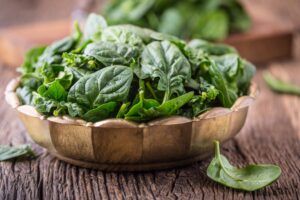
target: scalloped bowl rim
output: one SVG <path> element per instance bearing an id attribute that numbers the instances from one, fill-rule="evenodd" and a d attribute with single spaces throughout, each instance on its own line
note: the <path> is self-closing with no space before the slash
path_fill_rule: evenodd
<path id="1" fill-rule="evenodd" d="M 208 119 L 215 118 L 227 115 L 237 111 L 243 108 L 247 107 L 253 103 L 259 93 L 257 85 L 252 81 L 249 87 L 249 95 L 242 96 L 237 99 L 231 108 L 219 107 L 214 107 L 201 114 L 198 116 L 191 119 L 183 116 L 174 115 L 174 116 L 167 117 L 155 119 L 145 123 L 139 123 L 123 119 L 119 119 L 113 118 L 102 120 L 94 123 L 85 121 L 79 118 L 73 118 L 67 115 L 55 117 L 56 116 L 46 116 L 38 113 L 34 107 L 30 105 L 21 105 L 19 100 L 15 91 L 19 85 L 20 81 L 20 76 L 11 80 L 8 84 L 5 90 L 5 98 L 7 103 L 13 108 L 26 115 L 39 118 L 42 120 L 46 120 L 62 124 L 69 124 L 90 127 L 98 127 L 103 126 L 111 128 L 120 128 L 127 127 L 138 128 L 136 127 L 143 128 L 148 126 L 161 125 L 168 125 L 181 124 Z M 114 124 L 118 124 L 118 127 L 113 126 Z M 104 126 L 107 124 L 109 126 Z"/>

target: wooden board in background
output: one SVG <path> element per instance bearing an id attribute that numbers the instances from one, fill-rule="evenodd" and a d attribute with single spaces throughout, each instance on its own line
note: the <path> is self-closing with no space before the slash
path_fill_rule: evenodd
<path id="1" fill-rule="evenodd" d="M 17 67 L 22 63 L 25 52 L 30 48 L 40 45 L 45 45 L 50 43 L 56 40 L 64 37 L 70 33 L 71 27 L 71 20 L 65 19 L 66 20 L 49 21 L 30 24 L 26 24 L 21 26 L 15 26 L 1 30 L 0 31 L 0 60 L 6 64 L 10 66 Z"/>
<path id="2" fill-rule="evenodd" d="M 257 63 L 263 63 L 275 60 L 276 59 L 287 59 L 292 57 L 293 33 L 293 29 L 287 22 L 277 18 L 275 15 L 262 8 L 252 7 L 245 5 L 250 8 L 249 12 L 253 20 L 253 24 L 250 30 L 245 33 L 240 33 L 232 35 L 224 41 L 222 41 L 235 47 L 236 47 L 242 56 L 251 61 Z M 66 20 L 43 22 L 13 27 L 2 30 L 0 30 L 0 60 L 8 65 L 16 67 L 22 63 L 24 53 L 31 47 L 43 44 L 48 44 L 53 41 L 68 35 L 71 29 L 71 21 L 67 19 Z"/>

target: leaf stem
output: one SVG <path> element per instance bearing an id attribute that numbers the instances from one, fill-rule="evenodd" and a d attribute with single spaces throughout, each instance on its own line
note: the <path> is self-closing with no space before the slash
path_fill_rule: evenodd
<path id="1" fill-rule="evenodd" d="M 169 90 L 165 90 L 167 91 L 165 92 L 162 104 L 169 100 L 169 96 L 170 92 Z"/>
<path id="2" fill-rule="evenodd" d="M 228 172 L 226 167 L 224 166 L 223 161 L 221 157 L 220 148 L 219 141 L 214 141 L 215 147 L 215 156 L 219 161 L 221 167 L 228 176 L 237 181 L 241 181 L 241 179 L 237 178 L 232 176 L 231 173 Z"/>
<path id="3" fill-rule="evenodd" d="M 158 101 L 158 99 L 151 85 L 150 86 L 150 82 L 146 82 L 146 86 L 150 92 L 154 99 Z"/>
<path id="4" fill-rule="evenodd" d="M 143 102 L 144 98 L 144 94 L 145 88 L 144 82 L 141 78 L 139 81 L 139 97 L 141 102 Z"/>

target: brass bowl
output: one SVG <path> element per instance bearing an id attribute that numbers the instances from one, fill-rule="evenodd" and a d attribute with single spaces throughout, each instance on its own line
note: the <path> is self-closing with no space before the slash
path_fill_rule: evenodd
<path id="1" fill-rule="evenodd" d="M 69 163 L 83 167 L 114 171 L 120 170 L 127 171 L 137 171 L 169 168 L 189 164 L 197 161 L 212 153 L 214 139 L 223 142 L 235 136 L 240 130 L 244 124 L 247 114 L 249 105 L 253 103 L 257 94 L 257 87 L 252 83 L 250 89 L 249 96 L 240 97 L 231 108 L 216 107 L 193 119 L 177 116 L 170 117 L 156 120 L 146 123 L 136 123 L 120 119 L 110 119 L 92 123 L 66 116 L 58 117 L 47 117 L 40 114 L 32 106 L 20 104 L 15 91 L 19 83 L 19 79 L 14 79 L 8 84 L 5 94 L 6 100 L 12 107 L 16 109 L 20 118 L 23 122 L 30 136 L 36 143 L 45 148 L 52 154 L 58 158 Z"/>

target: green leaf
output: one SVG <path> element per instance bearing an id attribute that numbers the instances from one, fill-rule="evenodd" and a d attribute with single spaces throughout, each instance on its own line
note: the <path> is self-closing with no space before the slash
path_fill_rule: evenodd
<path id="1" fill-rule="evenodd" d="M 106 67 L 96 72 L 89 75 L 83 77 L 78 80 L 71 88 L 68 95 L 68 101 L 79 104 L 84 105 L 87 107 L 94 108 L 100 105 L 111 101 L 120 102 L 126 100 L 129 91 L 133 76 L 132 70 L 128 67 L 119 65 L 114 66 Z"/>
<path id="2" fill-rule="evenodd" d="M 143 46 L 143 42 L 141 38 L 133 32 L 119 26 L 114 26 L 104 29 L 101 37 L 101 41 L 110 42 L 120 44 L 125 44 L 134 47 L 134 46 L 138 47 L 142 47 Z"/>
<path id="3" fill-rule="evenodd" d="M 193 37 L 196 37 L 211 40 L 219 40 L 223 39 L 227 36 L 229 28 L 229 20 L 225 12 L 221 10 L 216 10 L 214 11 L 209 11 L 203 12 L 196 17 L 195 21 L 195 25 L 192 29 L 191 31 L 193 32 Z"/>
<path id="4" fill-rule="evenodd" d="M 49 114 L 53 112 L 57 107 L 58 109 L 59 103 L 53 100 L 48 99 L 44 97 L 43 97 L 37 93 L 33 93 L 33 99 L 32 103 L 38 112 L 45 114 Z"/>
<path id="5" fill-rule="evenodd" d="M 112 117 L 112 115 L 114 112 L 117 105 L 117 103 L 115 102 L 109 102 L 104 104 L 103 104 L 89 111 L 82 116 L 84 120 L 92 122 L 95 122 L 106 119 L 110 117 Z"/>
<path id="6" fill-rule="evenodd" d="M 159 78 L 157 89 L 161 91 L 165 91 L 164 102 L 168 100 L 173 94 L 183 94 L 185 90 L 184 89 L 184 82 L 191 77 L 191 69 L 190 65 L 188 61 L 181 52 L 178 47 L 168 41 L 164 41 L 160 42 L 153 42 L 146 46 L 142 54 L 142 58 L 141 65 L 142 66 L 141 73 L 143 79 L 150 77 L 153 79 Z"/>
<path id="7" fill-rule="evenodd" d="M 20 72 L 23 74 L 29 73 L 34 71 L 35 69 L 35 65 L 38 60 L 39 56 L 41 56 L 43 53 L 46 47 L 36 47 L 31 49 L 27 52 L 26 52 L 25 56 L 24 61 L 20 69 Z"/>
<path id="8" fill-rule="evenodd" d="M 162 104 L 156 107 L 151 108 L 147 110 L 144 110 L 144 114 L 148 116 L 153 118 L 156 117 L 162 117 L 169 116 L 173 115 L 176 111 L 191 100 L 194 95 L 193 91 L 185 94 L 170 100 L 169 100 Z"/>
<path id="9" fill-rule="evenodd" d="M 11 146 L 1 145 L 0 146 L 0 161 L 11 160 L 9 159 L 20 158 L 32 158 L 36 156 L 32 149 L 31 150 L 31 146 L 26 144 L 26 145 Z"/>
<path id="10" fill-rule="evenodd" d="M 183 29 L 186 22 L 185 21 L 178 9 L 174 8 L 170 8 L 166 10 L 165 10 L 161 17 L 161 21 L 158 28 L 159 31 L 165 33 L 177 36 L 179 37 L 182 36 L 182 29 Z"/>
<path id="11" fill-rule="evenodd" d="M 50 83 L 46 85 L 43 85 L 39 87 L 38 92 L 41 96 L 54 100 L 58 101 L 62 101 L 66 99 L 67 93 L 64 88 L 57 79 L 56 81 Z"/>
<path id="12" fill-rule="evenodd" d="M 254 191 L 262 188 L 269 185 L 273 182 L 278 179 L 281 174 L 281 170 L 278 166 L 272 165 L 249 165 L 243 168 L 237 168 L 231 165 L 228 160 L 224 156 L 220 154 L 219 142 L 215 141 L 215 156 L 208 167 L 207 172 L 208 177 L 217 182 L 228 187 L 248 191 Z"/>
<path id="13" fill-rule="evenodd" d="M 94 41 L 96 41 L 100 39 L 101 38 L 101 34 L 103 30 L 103 29 L 107 27 L 107 25 L 106 21 L 102 16 L 91 13 L 88 17 L 87 22 L 86 20 L 85 28 L 84 32 L 85 38 L 90 39 L 91 39 Z"/>
<path id="14" fill-rule="evenodd" d="M 109 42 L 98 42 L 96 43 L 92 43 L 87 46 L 84 52 L 84 54 L 95 59 L 101 63 L 105 66 L 116 65 L 124 65 L 129 66 L 134 60 L 138 58 L 139 54 L 139 49 L 133 46 L 125 44 L 121 44 Z"/>
<path id="15" fill-rule="evenodd" d="M 88 55 L 83 54 L 65 53 L 64 52 L 62 56 L 67 65 L 71 67 L 82 68 L 86 70 L 90 70 L 95 71 L 101 69 L 103 66 L 100 62 L 93 57 Z"/>
<path id="16" fill-rule="evenodd" d="M 292 94 L 296 95 L 300 95 L 300 87 L 299 87 L 296 85 L 286 82 L 283 81 L 275 78 L 271 73 L 267 72 L 266 71 L 263 75 L 263 77 L 268 86 L 274 91 L 280 93 Z"/>
<path id="17" fill-rule="evenodd" d="M 32 103 L 33 96 L 32 91 L 28 86 L 25 86 L 21 88 L 17 88 L 16 93 L 18 97 L 21 101 L 22 104 L 25 105 L 31 105 Z"/>
<path id="18" fill-rule="evenodd" d="M 129 102 L 125 103 L 123 103 L 120 108 L 116 116 L 116 118 L 123 118 L 127 112 L 131 103 Z"/>
<path id="19" fill-rule="evenodd" d="M 155 0 L 125 0 L 121 1 L 109 1 L 109 3 L 105 6 L 104 13 L 105 17 L 108 19 L 110 24 L 123 24 L 137 21 L 138 20 L 145 16 L 148 11 L 154 6 L 155 2 Z"/>
<path id="20" fill-rule="evenodd" d="M 40 77 L 38 74 L 34 73 L 27 73 L 21 76 L 21 78 L 20 83 L 21 81 L 22 86 L 26 86 L 33 90 L 36 90 L 43 82 L 43 77 Z"/>

